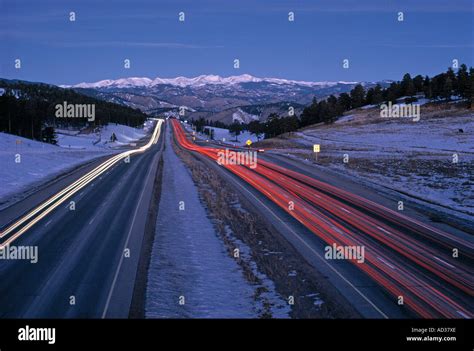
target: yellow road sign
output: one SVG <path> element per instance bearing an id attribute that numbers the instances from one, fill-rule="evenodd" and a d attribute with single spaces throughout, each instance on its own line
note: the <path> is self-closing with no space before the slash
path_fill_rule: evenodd
<path id="1" fill-rule="evenodd" d="M 252 142 L 251 140 L 247 140 L 246 142 L 247 146 L 249 146 L 253 143 Z"/>

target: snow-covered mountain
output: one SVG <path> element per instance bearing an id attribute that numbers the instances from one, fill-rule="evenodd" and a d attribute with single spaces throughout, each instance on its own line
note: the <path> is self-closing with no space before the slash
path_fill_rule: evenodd
<path id="1" fill-rule="evenodd" d="M 326 81 L 322 82 L 315 82 L 291 80 L 276 78 L 260 78 L 247 74 L 244 74 L 236 76 L 222 77 L 218 75 L 202 75 L 190 78 L 186 77 L 166 78 L 162 78 L 158 77 L 154 79 L 143 77 L 133 77 L 114 80 L 109 79 L 91 83 L 85 82 L 70 86 L 64 85 L 61 87 L 86 88 L 108 88 L 106 87 L 117 88 L 144 87 L 152 87 L 158 85 L 169 85 L 183 87 L 198 87 L 206 85 L 232 85 L 246 83 L 258 83 L 263 82 L 282 85 L 300 85 L 309 87 L 316 86 L 334 86 L 338 84 L 346 84 L 351 85 L 358 82 L 330 82 Z"/>
<path id="2" fill-rule="evenodd" d="M 246 123 L 252 119 L 258 118 L 262 120 L 266 119 L 270 113 L 287 114 L 290 107 L 294 108 L 297 114 L 315 98 L 324 98 L 332 94 L 336 95 L 344 92 L 348 92 L 359 82 L 331 81 L 316 82 L 292 80 L 277 78 L 261 78 L 246 74 L 236 76 L 224 77 L 217 75 L 202 75 L 190 78 L 186 77 L 166 78 L 142 78 L 136 77 L 113 80 L 104 80 L 93 83 L 82 83 L 71 86 L 63 86 L 97 98 L 139 109 L 153 115 L 159 115 L 165 113 L 176 113 L 181 106 L 186 108 L 186 116 L 190 118 L 201 118 L 217 120 L 227 123 L 241 120 Z M 360 83 L 369 87 L 375 83 Z"/>

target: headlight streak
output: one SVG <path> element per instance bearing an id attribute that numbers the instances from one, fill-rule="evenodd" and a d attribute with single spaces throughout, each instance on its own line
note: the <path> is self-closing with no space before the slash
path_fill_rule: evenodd
<path id="1" fill-rule="evenodd" d="M 5 237 L 18 229 L 20 229 L 0 244 L 0 249 L 10 244 L 27 231 L 56 208 L 103 173 L 119 162 L 127 157 L 147 151 L 150 147 L 158 142 L 163 121 L 162 119 L 157 119 L 157 123 L 150 139 L 146 144 L 136 149 L 123 152 L 110 158 L 47 200 L 29 212 L 0 232 L 0 239 Z"/>

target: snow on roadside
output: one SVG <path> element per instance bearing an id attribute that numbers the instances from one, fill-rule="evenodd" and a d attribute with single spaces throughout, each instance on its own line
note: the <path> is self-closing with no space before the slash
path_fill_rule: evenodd
<path id="1" fill-rule="evenodd" d="M 80 133 L 76 131 L 56 129 L 58 145 L 64 148 L 77 149 L 102 149 L 106 148 L 111 149 L 117 148 L 123 146 L 133 146 L 140 139 L 144 138 L 147 134 L 151 125 L 151 121 L 146 121 L 143 128 L 135 128 L 118 124 L 109 124 L 92 133 Z M 117 140 L 111 143 L 111 137 L 114 133 L 117 139 Z"/>
<path id="2" fill-rule="evenodd" d="M 0 179 L 2 185 L 0 189 L 0 204 L 5 204 L 21 193 L 28 191 L 86 162 L 102 156 L 119 152 L 117 147 L 125 144 L 129 145 L 132 142 L 144 137 L 151 126 L 151 122 L 147 122 L 145 128 L 140 130 L 124 126 L 108 125 L 105 129 L 104 135 L 110 135 L 115 132 L 119 141 L 108 145 L 93 145 L 97 135 L 78 134 L 69 130 L 57 134 L 59 145 L 54 145 L 0 132 Z M 17 155 L 21 156 L 18 163 Z"/>
<path id="3" fill-rule="evenodd" d="M 4 133 L 0 133 L 0 177 L 2 184 L 0 191 L 0 203 L 4 202 L 11 196 L 17 193 L 25 191 L 29 189 L 87 161 L 104 155 L 111 152 L 104 150 L 95 151 L 89 150 L 67 150 L 60 147 Z M 15 158 L 19 155 L 20 159 Z"/>
<path id="4" fill-rule="evenodd" d="M 167 147 L 164 151 L 164 162 L 166 166 L 163 171 L 162 194 L 160 199 L 156 231 L 149 265 L 145 312 L 147 318 L 258 318 L 261 307 L 255 297 L 257 286 L 248 282 L 237 262 L 228 255 L 225 245 L 216 232 L 199 197 L 198 190 L 194 183 L 189 171 L 175 153 L 172 147 Z M 274 300 L 269 300 L 276 305 L 288 305 L 277 295 L 273 295 Z M 170 129 L 166 134 L 166 142 L 170 146 Z M 283 312 L 274 311 L 276 317 L 284 317 Z M 184 210 L 180 210 L 179 205 L 184 206 Z"/>
<path id="5" fill-rule="evenodd" d="M 290 142 L 303 149 L 287 149 L 278 151 L 294 154 L 304 158 L 310 157 L 312 144 L 321 144 L 319 163 L 341 172 L 385 186 L 456 210 L 474 214 L 474 200 L 472 196 L 472 175 L 474 171 L 474 113 L 462 115 L 431 118 L 421 118 L 419 122 L 401 119 L 395 119 L 363 123 L 356 123 L 358 115 L 348 115 L 340 119 L 340 123 L 308 129 L 296 133 Z M 344 153 L 349 156 L 349 161 L 346 165 L 342 161 Z M 453 158 L 456 153 L 459 162 L 453 164 Z"/>

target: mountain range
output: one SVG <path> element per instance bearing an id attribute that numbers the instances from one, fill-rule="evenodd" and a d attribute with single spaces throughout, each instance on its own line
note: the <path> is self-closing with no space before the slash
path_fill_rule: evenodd
<path id="1" fill-rule="evenodd" d="M 350 91 L 357 84 L 372 86 L 376 83 L 339 81 L 331 82 L 327 81 L 319 82 L 300 81 L 275 78 L 260 78 L 247 74 L 237 76 L 223 77 L 216 75 L 202 75 L 195 77 L 157 78 L 135 77 L 112 80 L 103 80 L 91 83 L 82 83 L 70 86 L 63 86 L 94 97 L 135 108 L 152 115 L 177 114 L 180 107 L 184 108 L 187 118 L 194 119 L 203 118 L 228 124 L 235 121 L 247 123 L 253 120 L 265 120 L 270 113 L 287 114 L 290 106 L 294 108 L 297 114 L 315 98 L 319 99 L 332 95 Z"/>

